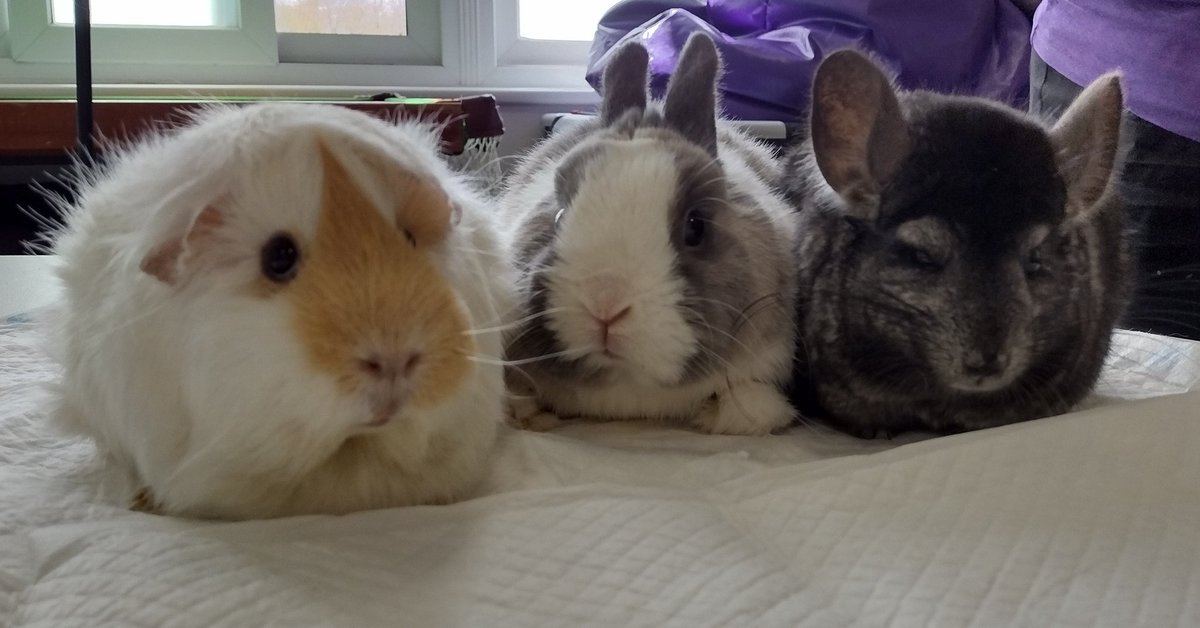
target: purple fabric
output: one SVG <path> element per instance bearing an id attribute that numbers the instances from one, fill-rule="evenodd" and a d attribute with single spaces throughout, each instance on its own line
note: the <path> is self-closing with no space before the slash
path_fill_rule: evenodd
<path id="1" fill-rule="evenodd" d="M 1045 0 L 1035 15 L 1032 37 L 1033 47 L 1046 63 L 1075 83 L 1084 86 L 1105 72 L 1119 68 L 1124 74 L 1127 107 L 1130 111 L 1154 125 L 1200 142 L 1200 0 Z"/>
<path id="2" fill-rule="evenodd" d="M 851 46 L 871 52 L 894 71 L 901 86 L 984 96 L 1021 106 L 1028 100 L 1029 20 L 1010 0 L 622 0 L 602 18 L 591 49 L 587 80 L 596 88 L 613 45 L 628 40 L 641 41 L 651 54 L 652 86 L 656 94 L 661 94 L 681 47 L 692 32 L 710 33 L 723 53 L 726 70 L 721 89 L 726 113 L 736 118 L 799 121 L 805 116 L 813 71 L 827 53 Z"/>

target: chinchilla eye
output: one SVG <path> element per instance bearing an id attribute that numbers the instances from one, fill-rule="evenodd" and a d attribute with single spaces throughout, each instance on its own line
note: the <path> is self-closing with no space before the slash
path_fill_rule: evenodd
<path id="1" fill-rule="evenodd" d="M 557 226 L 560 222 L 565 212 L 565 208 L 559 208 L 554 217 L 554 224 Z"/>
<path id="2" fill-rule="evenodd" d="M 1032 250 L 1026 257 L 1023 264 L 1023 269 L 1027 276 L 1033 276 L 1038 275 L 1046 271 L 1045 265 L 1040 247 Z"/>
<path id="3" fill-rule="evenodd" d="M 700 245 L 704 240 L 707 229 L 707 220 L 699 211 L 691 210 L 685 217 L 683 230 L 684 241 L 685 245 L 691 247 Z"/>
<path id="4" fill-rule="evenodd" d="M 275 283 L 283 284 L 293 280 L 297 273 L 300 256 L 299 247 L 289 234 L 281 232 L 273 235 L 263 246 L 260 252 L 260 264 L 262 274 L 269 280 Z"/>
<path id="5" fill-rule="evenodd" d="M 944 264 L 936 258 L 933 254 L 926 250 L 906 244 L 897 244 L 894 249 L 894 256 L 898 263 L 926 272 L 933 273 L 939 272 L 944 268 Z"/>

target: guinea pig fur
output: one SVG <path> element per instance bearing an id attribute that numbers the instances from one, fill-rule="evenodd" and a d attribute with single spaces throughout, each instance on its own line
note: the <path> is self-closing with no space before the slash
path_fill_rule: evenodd
<path id="1" fill-rule="evenodd" d="M 850 50 L 833 53 L 819 67 L 814 84 L 810 137 L 793 152 L 785 181 L 801 219 L 798 253 L 801 342 L 797 353 L 796 399 L 807 414 L 823 414 L 848 432 L 866 437 L 915 429 L 944 432 L 978 429 L 1067 412 L 1093 388 L 1108 352 L 1111 334 L 1129 302 L 1132 275 L 1125 214 L 1115 187 L 1122 108 L 1121 82 L 1115 74 L 1096 79 L 1053 127 L 1006 106 L 982 99 L 895 90 L 887 76 L 865 56 Z"/>
<path id="2" fill-rule="evenodd" d="M 769 150 L 717 121 L 716 83 L 720 61 L 711 39 L 697 34 L 687 42 L 663 102 L 648 102 L 646 49 L 635 43 L 617 48 L 605 74 L 599 120 L 544 142 L 525 158 L 508 180 L 501 206 L 517 231 L 514 238 L 524 318 L 506 341 L 514 424 L 528 429 L 550 429 L 563 417 L 608 420 L 650 418 L 685 423 L 707 433 L 764 434 L 791 424 L 795 413 L 780 388 L 789 375 L 794 337 L 792 314 L 794 217 L 768 180 L 772 159 Z"/>
<path id="3" fill-rule="evenodd" d="M 436 129 L 414 121 L 391 124 L 341 107 L 300 104 L 262 104 L 203 111 L 185 126 L 116 151 L 108 165 L 83 175 L 61 231 L 52 236 L 65 295 L 56 315 L 55 351 L 63 369 L 56 413 L 67 428 L 86 435 L 137 478 L 161 513 L 210 518 L 256 518 L 447 502 L 466 496 L 483 476 L 505 408 L 500 333 L 487 333 L 513 305 L 512 278 L 503 260 L 505 247 L 479 197 L 439 159 Z"/>

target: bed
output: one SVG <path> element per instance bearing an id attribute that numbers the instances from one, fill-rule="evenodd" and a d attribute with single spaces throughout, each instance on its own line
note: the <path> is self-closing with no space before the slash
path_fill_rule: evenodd
<path id="1" fill-rule="evenodd" d="M 102 463 L 89 443 L 56 435 L 46 425 L 40 387 L 57 375 L 39 351 L 36 311 L 8 318 L 0 339 L 0 626 L 258 626 L 262 625 L 543 626 L 1199 626 L 1200 613 L 1200 344 L 1120 331 L 1098 393 L 1069 415 L 941 439 L 912 434 L 890 441 L 859 441 L 811 424 L 768 438 L 715 437 L 648 424 L 581 424 L 544 434 L 505 431 L 491 476 L 478 497 L 455 505 L 240 523 L 204 523 L 130 512 L 128 480 Z"/>

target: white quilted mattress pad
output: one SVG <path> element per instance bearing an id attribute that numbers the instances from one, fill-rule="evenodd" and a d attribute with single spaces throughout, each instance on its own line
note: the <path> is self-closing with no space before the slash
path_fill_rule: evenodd
<path id="1" fill-rule="evenodd" d="M 812 425 L 764 438 L 710 436 L 648 424 L 580 424 L 547 434 L 505 432 L 492 474 L 480 496 L 458 504 L 240 523 L 203 523 L 131 512 L 125 508 L 126 479 L 102 463 L 91 444 L 49 431 L 38 386 L 57 375 L 36 349 L 34 327 L 19 322 L 0 329 L 0 626 L 393 626 L 1200 626 L 1200 344 L 1121 332 L 1097 394 L 1068 415 L 951 437 L 909 435 L 890 441 L 861 441 Z"/>

